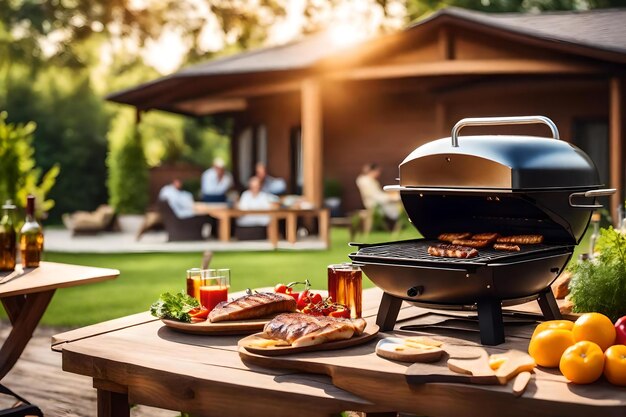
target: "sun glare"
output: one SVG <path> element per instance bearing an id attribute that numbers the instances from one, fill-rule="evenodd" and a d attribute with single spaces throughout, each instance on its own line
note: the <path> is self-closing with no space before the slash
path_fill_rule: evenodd
<path id="1" fill-rule="evenodd" d="M 336 46 L 341 47 L 352 45 L 361 41 L 365 39 L 368 35 L 365 32 L 354 25 L 350 24 L 339 24 L 332 26 L 329 30 L 329 34 L 331 42 Z"/>

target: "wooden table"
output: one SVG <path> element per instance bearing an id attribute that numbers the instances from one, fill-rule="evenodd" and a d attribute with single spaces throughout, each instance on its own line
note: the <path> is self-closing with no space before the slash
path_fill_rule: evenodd
<path id="1" fill-rule="evenodd" d="M 142 404 L 192 413 L 196 416 L 329 416 L 344 410 L 363 411 L 369 413 L 402 412 L 420 415 L 496 417 L 505 416 L 545 416 L 564 415 L 576 417 L 599 415 L 605 416 L 626 416 L 626 397 L 623 390 L 602 382 L 586 386 L 573 386 L 555 372 L 539 370 L 523 396 L 515 399 L 509 386 L 487 386 L 441 383 L 435 383 L 413 386 L 406 383 L 405 372 L 409 365 L 380 358 L 374 354 L 375 342 L 338 351 L 313 352 L 268 359 L 238 352 L 236 336 L 208 337 L 177 334 L 146 314 L 136 315 L 58 335 L 53 338 L 53 349 L 62 352 L 63 370 L 92 377 L 98 392 L 98 416 L 128 416 L 128 404 Z M 402 323 L 434 323 L 453 316 L 468 314 L 463 312 L 438 312 L 405 305 L 400 312 Z M 488 349 L 497 353 L 511 348 L 526 349 L 532 326 L 514 328 L 507 336 L 507 344 Z M 364 291 L 363 315 L 371 321 L 375 318 L 381 293 L 378 289 Z M 443 332 L 439 330 L 436 337 L 474 347 L 480 338 L 477 333 Z M 280 361 L 277 367 L 267 367 L 269 361 Z"/>
<path id="2" fill-rule="evenodd" d="M 209 203 L 194 203 L 194 209 L 197 213 L 206 214 L 218 219 L 218 236 L 220 241 L 226 242 L 230 241 L 231 233 L 231 219 L 235 219 L 247 215 L 266 215 L 270 216 L 270 222 L 267 227 L 268 238 L 274 247 L 277 247 L 279 235 L 278 228 L 278 220 L 286 220 L 286 240 L 292 244 L 297 242 L 297 222 L 298 218 L 318 218 L 319 238 L 329 247 L 329 239 L 330 213 L 328 209 L 310 209 L 280 208 L 265 210 L 242 210 Z"/>
<path id="3" fill-rule="evenodd" d="M 54 294 L 56 289 L 75 286 L 107 280 L 115 278 L 120 274 L 118 270 L 88 267 L 48 262 L 42 262 L 38 268 L 30 268 L 23 270 L 20 265 L 14 272 L 0 272 L 0 299 L 12 325 L 12 330 L 0 349 L 0 380 L 10 371 L 21 355 Z"/>

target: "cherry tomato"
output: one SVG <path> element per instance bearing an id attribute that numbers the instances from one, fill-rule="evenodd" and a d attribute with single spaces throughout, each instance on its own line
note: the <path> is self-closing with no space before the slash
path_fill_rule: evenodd
<path id="1" fill-rule="evenodd" d="M 309 304 L 302 309 L 302 313 L 314 316 L 322 316 L 323 314 L 322 310 L 316 305 L 314 304 Z"/>
<path id="2" fill-rule="evenodd" d="M 323 299 L 321 295 L 317 293 L 315 294 L 309 294 L 310 302 L 314 304 L 319 304 L 323 303 Z"/>
<path id="3" fill-rule="evenodd" d="M 288 287 L 287 286 L 286 294 L 291 296 L 295 299 L 294 300 L 298 301 L 298 300 L 300 293 L 298 292 L 294 292 L 292 288 Z"/>
<path id="4" fill-rule="evenodd" d="M 310 303 L 309 295 L 309 291 L 310 290 L 306 289 L 301 292 L 300 293 L 297 299 L 297 309 L 301 311 L 304 307 Z"/>
<path id="5" fill-rule="evenodd" d="M 274 292 L 277 293 L 286 293 L 288 288 L 285 284 L 279 283 L 274 287 Z"/>
<path id="6" fill-rule="evenodd" d="M 350 310 L 346 308 L 340 308 L 338 309 L 330 312 L 329 315 L 330 317 L 341 318 L 350 318 Z"/>
<path id="7" fill-rule="evenodd" d="M 192 319 L 192 321 L 195 319 L 199 319 L 200 321 L 204 321 L 208 317 L 209 311 L 207 308 L 203 307 L 192 308 L 188 313 L 189 315 Z"/>

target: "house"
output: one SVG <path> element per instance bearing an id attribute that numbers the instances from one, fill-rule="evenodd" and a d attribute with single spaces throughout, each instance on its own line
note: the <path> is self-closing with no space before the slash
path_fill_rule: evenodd
<path id="1" fill-rule="evenodd" d="M 343 48 L 324 33 L 282 46 L 252 51 L 186 68 L 176 73 L 109 96 L 109 100 L 132 105 L 140 112 L 156 109 L 197 117 L 212 114 L 233 117 L 232 155 L 235 177 L 244 182 L 252 172 L 254 161 L 266 161 L 272 175 L 286 178 L 292 192 L 301 191 L 311 202 L 322 204 L 325 179 L 342 183 L 344 208 L 349 210 L 361 206 L 354 180 L 364 163 L 374 161 L 384 168 L 382 184 L 394 184 L 398 165 L 409 152 L 426 141 L 448 136 L 455 122 L 465 117 L 545 114 L 557 123 L 563 140 L 569 140 L 587 152 L 598 166 L 602 181 L 620 191 L 609 200 L 612 212 L 624 201 L 624 97 L 626 65 L 626 9 L 530 14 L 491 14 L 447 8 L 399 32 Z M 499 132 L 549 135 L 544 125 L 468 128 L 462 133 Z"/>

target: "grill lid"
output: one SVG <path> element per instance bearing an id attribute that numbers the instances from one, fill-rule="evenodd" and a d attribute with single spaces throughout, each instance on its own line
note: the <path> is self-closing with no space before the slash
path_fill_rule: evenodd
<path id="1" fill-rule="evenodd" d="M 470 190 L 519 190 L 600 188 L 600 182 L 597 169 L 591 159 L 581 150 L 572 144 L 559 140 L 558 130 L 551 120 L 542 116 L 525 116 L 519 117 L 475 118 L 461 120 L 453 128 L 451 137 L 433 141 L 416 148 L 400 165 L 400 188 L 464 188 Z M 553 134 L 553 138 L 505 135 L 471 136 L 459 137 L 459 131 L 466 126 L 524 124 L 543 123 L 549 126 Z"/>

